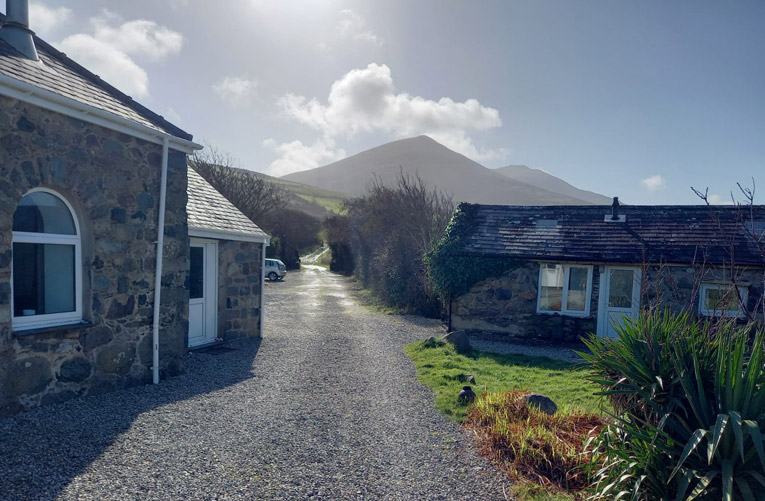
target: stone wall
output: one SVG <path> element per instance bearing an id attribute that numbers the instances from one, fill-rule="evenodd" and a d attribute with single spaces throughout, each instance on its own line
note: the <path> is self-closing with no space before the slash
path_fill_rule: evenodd
<path id="1" fill-rule="evenodd" d="M 218 268 L 219 272 L 219 300 L 218 331 L 224 340 L 229 340 L 247 337 L 260 337 L 261 291 L 262 244 L 258 243 L 221 240 L 219 244 Z"/>
<path id="2" fill-rule="evenodd" d="M 593 265 L 592 295 L 590 299 L 590 315 L 586 317 L 540 314 L 536 313 L 539 276 L 539 263 L 529 261 L 507 271 L 500 276 L 486 279 L 474 285 L 469 291 L 452 302 L 452 328 L 470 330 L 486 338 L 501 340 L 510 338 L 543 339 L 562 341 L 573 341 L 584 335 L 597 331 L 598 303 L 600 288 L 600 274 L 604 265 Z M 666 307 L 677 312 L 691 310 L 694 314 L 699 315 L 699 286 L 703 283 L 731 283 L 731 270 L 697 266 L 667 266 L 651 266 L 645 270 L 642 285 L 642 307 Z M 762 269 L 738 269 L 732 272 L 736 282 L 748 289 L 748 310 L 759 310 L 758 318 L 762 321 L 762 305 L 764 290 Z"/>
<path id="3" fill-rule="evenodd" d="M 500 276 L 484 280 L 474 285 L 469 292 L 456 299 L 452 305 L 452 328 L 470 330 L 492 339 L 520 338 L 531 339 L 548 339 L 562 341 L 576 340 L 581 333 L 595 331 L 597 323 L 597 305 L 598 273 L 597 266 L 593 273 L 593 298 L 590 305 L 590 316 L 582 318 L 558 315 L 537 314 L 537 295 L 539 279 L 539 263 L 529 261 L 507 271 Z"/>
<path id="4" fill-rule="evenodd" d="M 695 314 L 699 314 L 700 288 L 701 284 L 708 283 L 730 284 L 734 282 L 748 291 L 748 300 L 745 308 L 751 312 L 756 312 L 756 317 L 762 321 L 762 303 L 765 299 L 763 282 L 765 278 L 765 270 L 751 268 L 745 269 L 715 268 L 708 266 L 651 266 L 646 270 L 643 286 L 643 305 L 654 308 L 659 307 L 667 307 L 676 312 L 690 310 Z"/>
<path id="5" fill-rule="evenodd" d="M 0 414 L 10 414 L 26 408 L 150 381 L 153 294 L 162 152 L 161 146 L 0 96 Z M 91 326 L 71 328 L 58 327 L 34 332 L 12 332 L 11 303 L 12 216 L 21 197 L 34 187 L 47 187 L 57 192 L 73 206 L 82 231 L 83 319 Z M 164 376 L 180 373 L 188 319 L 186 281 L 189 248 L 186 211 L 186 155 L 170 151 L 161 317 L 161 370 Z"/>

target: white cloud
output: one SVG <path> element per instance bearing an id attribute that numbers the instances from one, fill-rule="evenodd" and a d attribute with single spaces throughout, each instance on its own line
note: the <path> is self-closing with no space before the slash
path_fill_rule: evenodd
<path id="1" fill-rule="evenodd" d="M 330 138 L 321 138 L 309 146 L 298 140 L 280 144 L 273 139 L 267 139 L 261 144 L 264 148 L 279 154 L 280 158 L 271 164 L 269 170 L 270 174 L 274 176 L 281 176 L 291 173 L 311 169 L 343 158 L 347 155 L 343 149 L 336 149 L 334 140 Z"/>
<path id="2" fill-rule="evenodd" d="M 154 62 L 164 59 L 168 56 L 178 53 L 182 48 L 184 40 L 181 34 L 150 20 L 134 20 L 125 22 L 117 26 L 112 25 L 115 17 L 108 12 L 102 16 L 91 19 L 95 32 L 95 38 L 127 54 L 145 58 Z"/>
<path id="3" fill-rule="evenodd" d="M 175 111 L 172 107 L 168 107 L 164 115 L 164 118 L 176 125 L 178 125 L 181 121 L 181 117 L 179 113 Z"/>
<path id="4" fill-rule="evenodd" d="M 127 94 L 142 98 L 149 95 L 149 81 L 147 71 L 132 58 L 143 58 L 150 62 L 158 62 L 179 52 L 183 45 L 183 36 L 178 33 L 149 20 L 134 20 L 125 22 L 117 15 L 105 10 L 101 15 L 90 19 L 94 34 L 80 33 L 69 36 L 56 45 L 64 52 L 78 62 Z"/>
<path id="5" fill-rule="evenodd" d="M 29 9 L 30 27 L 35 33 L 44 38 L 49 35 L 51 31 L 65 23 L 71 18 L 73 13 L 71 9 L 64 7 L 50 8 L 42 4 L 34 3 L 29 3 Z"/>
<path id="6" fill-rule="evenodd" d="M 241 77 L 231 76 L 227 76 L 212 86 L 213 90 L 224 100 L 233 105 L 246 105 L 250 103 L 252 95 L 256 89 L 257 85 L 256 81 Z"/>
<path id="7" fill-rule="evenodd" d="M 73 59 L 98 75 L 104 80 L 117 87 L 126 94 L 139 97 L 144 97 L 148 95 L 148 74 L 125 53 L 114 47 L 87 34 L 76 34 L 66 38 L 59 44 L 59 48 Z"/>
<path id="8" fill-rule="evenodd" d="M 641 184 L 643 184 L 648 190 L 653 191 L 657 191 L 666 188 L 666 180 L 662 176 L 657 174 L 646 178 L 641 180 Z"/>
<path id="9" fill-rule="evenodd" d="M 354 69 L 333 83 L 326 103 L 293 94 L 287 94 L 279 99 L 278 105 L 286 116 L 321 133 L 323 138 L 352 137 L 361 133 L 383 133 L 398 138 L 426 134 L 448 147 L 475 160 L 480 161 L 503 158 L 507 150 L 480 150 L 468 135 L 469 130 L 484 130 L 500 127 L 502 123 L 497 110 L 480 104 L 477 99 L 468 99 L 463 102 L 456 102 L 446 96 L 436 101 L 403 93 L 396 93 L 390 69 L 385 65 L 378 65 L 373 63 L 362 69 Z M 283 163 L 284 157 L 277 161 Z"/>
<path id="10" fill-rule="evenodd" d="M 728 199 L 716 194 L 710 194 L 707 199 L 710 204 L 715 205 L 733 205 L 733 202 L 729 195 Z"/>
<path id="11" fill-rule="evenodd" d="M 336 34 L 339 40 L 352 40 L 370 44 L 379 47 L 384 45 L 384 39 L 378 36 L 368 29 L 367 30 L 366 20 L 356 13 L 349 9 L 340 11 L 336 29 Z"/>

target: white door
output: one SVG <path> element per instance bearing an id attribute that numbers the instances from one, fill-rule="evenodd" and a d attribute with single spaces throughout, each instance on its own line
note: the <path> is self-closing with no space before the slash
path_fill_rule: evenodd
<path id="1" fill-rule="evenodd" d="M 600 277 L 600 290 L 598 324 L 598 335 L 616 338 L 615 328 L 621 326 L 625 317 L 634 318 L 639 314 L 641 293 L 642 268 L 614 266 L 606 266 Z"/>
<path id="2" fill-rule="evenodd" d="M 189 347 L 193 347 L 211 343 L 217 339 L 217 260 L 218 253 L 217 242 L 198 240 L 192 239 L 190 247 L 189 296 Z"/>

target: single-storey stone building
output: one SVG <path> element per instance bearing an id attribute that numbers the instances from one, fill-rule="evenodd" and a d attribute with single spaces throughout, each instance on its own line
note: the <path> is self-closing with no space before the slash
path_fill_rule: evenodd
<path id="1" fill-rule="evenodd" d="M 190 135 L 128 97 L 32 34 L 28 27 L 27 0 L 7 0 L 7 15 L 0 14 L 0 416 L 36 406 L 152 381 L 181 372 L 187 347 L 245 335 L 261 335 L 262 261 L 269 238 L 196 175 L 187 171 L 186 155 L 199 148 Z"/>
<path id="2" fill-rule="evenodd" d="M 613 337 L 624 316 L 633 317 L 643 308 L 654 307 L 688 310 L 703 316 L 730 316 L 762 319 L 765 269 L 765 206 L 619 206 L 616 198 L 613 206 L 515 206 L 461 205 L 457 213 L 471 220 L 460 222 L 466 230 L 452 250 L 456 257 L 495 260 L 500 273 L 475 283 L 468 292 L 453 299 L 451 306 L 452 329 L 466 329 L 493 338 L 516 337 L 570 341 L 589 333 Z"/>
<path id="3" fill-rule="evenodd" d="M 190 240 L 189 317 L 188 347 L 197 347 L 223 340 L 230 340 L 259 334 L 262 330 L 263 264 L 265 249 L 271 238 L 235 207 L 196 172 L 188 168 L 188 200 L 187 209 Z"/>

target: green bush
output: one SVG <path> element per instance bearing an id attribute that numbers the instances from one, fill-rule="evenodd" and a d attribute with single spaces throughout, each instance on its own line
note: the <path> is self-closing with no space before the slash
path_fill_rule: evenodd
<path id="1" fill-rule="evenodd" d="M 763 365 L 764 335 L 754 324 L 739 325 L 733 320 L 701 321 L 684 314 L 646 312 L 636 320 L 626 321 L 615 340 L 593 336 L 585 342 L 592 354 L 583 354 L 591 369 L 592 378 L 612 401 L 616 410 L 613 422 L 598 436 L 591 439 L 588 448 L 594 454 L 590 465 L 595 499 L 745 499 L 761 499 L 765 483 L 765 372 Z"/>

